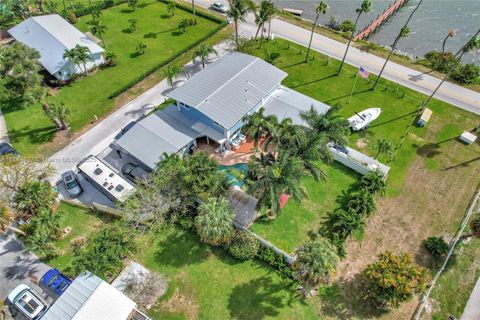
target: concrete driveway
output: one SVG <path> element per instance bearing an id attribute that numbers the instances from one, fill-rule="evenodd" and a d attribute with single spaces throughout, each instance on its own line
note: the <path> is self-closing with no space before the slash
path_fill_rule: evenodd
<path id="1" fill-rule="evenodd" d="M 38 282 L 45 272 L 49 270 L 51 267 L 41 261 L 33 254 L 25 250 L 23 244 L 16 239 L 14 235 L 11 233 L 6 236 L 4 235 L 0 235 L 0 297 L 2 301 L 6 299 L 9 293 L 17 286 L 22 283 L 31 287 L 34 291 L 40 295 L 49 303 L 53 302 L 53 297 L 49 296 L 38 286 Z"/>

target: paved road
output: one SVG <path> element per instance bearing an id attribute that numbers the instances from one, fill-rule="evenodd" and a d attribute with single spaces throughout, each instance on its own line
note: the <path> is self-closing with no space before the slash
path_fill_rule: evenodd
<path id="1" fill-rule="evenodd" d="M 434 90 L 441 80 L 431 76 L 389 61 L 383 75 L 383 77 L 404 86 L 428 95 Z M 476 92 L 448 82 L 445 82 L 435 96 L 438 99 L 480 115 L 480 93 Z M 271 25 L 271 31 L 274 35 L 308 47 L 310 35 L 310 31 L 278 19 L 273 19 Z M 384 59 L 360 50 L 356 48 L 351 47 L 346 58 L 346 62 L 357 67 L 363 67 L 370 72 L 378 74 L 385 60 Z M 314 34 L 312 44 L 312 48 L 316 51 L 334 58 L 341 60 L 344 54 L 346 48 L 345 44 L 339 42 L 318 34 Z M 248 37 L 254 35 L 256 31 L 256 27 L 253 14 L 250 14 L 247 18 L 245 23 L 240 24 L 240 33 Z M 226 4 L 226 0 L 198 0 L 195 2 L 204 7 L 209 7 L 214 1 L 220 1 Z"/>
<path id="2" fill-rule="evenodd" d="M 29 285 L 35 292 L 40 294 L 45 298 L 46 296 L 37 284 L 43 274 L 51 268 L 37 259 L 38 258 L 31 253 L 24 250 L 23 244 L 11 234 L 7 236 L 0 235 L 0 298 L 2 302 L 15 287 L 22 283 Z M 50 303 L 51 299 L 45 299 Z"/>
<path id="3" fill-rule="evenodd" d="M 460 319 L 461 320 L 476 320 L 480 319 L 480 278 L 479 278 L 473 290 L 462 315 Z"/>

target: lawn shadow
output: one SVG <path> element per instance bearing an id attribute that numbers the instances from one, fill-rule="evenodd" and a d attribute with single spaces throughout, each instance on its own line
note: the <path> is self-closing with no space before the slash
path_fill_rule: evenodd
<path id="1" fill-rule="evenodd" d="M 454 165 L 444 168 L 443 171 L 447 171 L 450 170 L 464 167 L 468 167 L 470 164 L 479 160 L 480 160 L 480 157 L 477 157 L 470 160 Z"/>
<path id="2" fill-rule="evenodd" d="M 309 85 L 312 84 L 326 80 L 331 78 L 337 76 L 336 73 L 335 73 L 328 76 L 326 76 L 322 78 L 311 81 L 301 84 L 294 86 L 290 87 L 293 89 L 303 86 Z M 334 100 L 336 99 L 331 99 Z"/>
<path id="3" fill-rule="evenodd" d="M 175 30 L 177 31 L 172 31 L 171 34 L 173 36 L 180 36 L 186 33 L 184 32 L 183 32 L 180 30 Z"/>
<path id="4" fill-rule="evenodd" d="M 131 13 L 132 13 L 136 10 L 131 9 L 123 8 L 125 9 L 121 9 L 120 12 L 123 13 L 128 13 L 126 14 Z"/>
<path id="5" fill-rule="evenodd" d="M 130 54 L 130 58 L 136 58 L 145 54 L 141 54 L 140 52 L 135 52 Z"/>
<path id="6" fill-rule="evenodd" d="M 172 16 L 169 14 L 167 13 L 163 13 L 165 14 L 161 14 L 160 17 L 162 19 L 170 19 Z"/>
<path id="7" fill-rule="evenodd" d="M 319 291 L 319 295 L 321 299 L 321 305 L 322 313 L 330 317 L 341 320 L 348 320 L 354 318 L 367 319 L 381 316 L 388 311 L 376 307 L 372 302 L 365 294 L 366 290 L 361 274 L 357 274 L 352 278 L 341 278 L 335 281 L 331 286 L 322 288 Z"/>
<path id="8" fill-rule="evenodd" d="M 160 243 L 160 247 L 154 254 L 154 259 L 156 263 L 171 266 L 176 268 L 180 268 L 187 265 L 197 264 L 202 262 L 208 258 L 212 253 L 212 251 L 208 245 L 203 244 L 197 239 L 193 239 L 194 236 L 185 231 L 174 231 L 165 240 Z"/>
<path id="9" fill-rule="evenodd" d="M 121 32 L 128 34 L 134 33 L 132 32 L 135 31 L 130 28 L 126 28 L 121 30 L 123 31 Z"/>
<path id="10" fill-rule="evenodd" d="M 416 153 L 422 157 L 427 158 L 432 158 L 436 156 L 441 154 L 440 147 L 440 145 L 436 143 L 427 143 L 421 146 L 414 144 L 413 145 L 414 148 L 416 148 Z"/>
<path id="11" fill-rule="evenodd" d="M 30 129 L 30 126 L 26 126 L 20 130 L 10 129 L 8 133 L 10 141 L 14 142 L 18 142 L 26 138 L 32 144 L 40 144 L 48 142 L 52 140 L 57 130 L 55 126 L 51 126 L 42 128 Z"/>
<path id="12" fill-rule="evenodd" d="M 412 112 L 406 114 L 389 120 L 384 121 L 384 122 L 373 125 L 369 125 L 369 128 L 372 128 L 384 125 L 401 119 L 405 118 L 409 116 L 417 113 L 416 111 L 412 111 Z"/>
<path id="13" fill-rule="evenodd" d="M 144 35 L 144 38 L 157 38 L 157 35 L 164 34 L 164 33 L 173 32 L 179 28 L 174 28 L 172 29 L 156 32 L 150 32 Z"/>
<path id="14" fill-rule="evenodd" d="M 327 104 L 334 101 L 337 100 L 347 97 L 353 96 L 367 92 L 371 92 L 371 89 L 364 89 L 366 90 L 358 91 L 357 91 L 352 94 L 348 94 L 341 96 L 333 98 L 327 101 L 325 101 L 323 102 Z M 332 77 L 336 75 L 333 75 L 329 77 Z"/>
<path id="15" fill-rule="evenodd" d="M 305 61 L 302 61 L 295 63 L 282 67 L 281 69 L 286 69 L 299 65 L 306 63 Z"/>
<path id="16" fill-rule="evenodd" d="M 297 293 L 294 282 L 275 279 L 271 275 L 266 275 L 259 278 L 253 279 L 245 283 L 240 284 L 233 288 L 228 301 L 228 307 L 231 319 L 243 319 L 247 320 L 254 319 L 263 319 L 267 317 L 275 317 L 279 315 L 282 309 L 289 306 L 295 301 L 301 300 L 301 296 Z"/>

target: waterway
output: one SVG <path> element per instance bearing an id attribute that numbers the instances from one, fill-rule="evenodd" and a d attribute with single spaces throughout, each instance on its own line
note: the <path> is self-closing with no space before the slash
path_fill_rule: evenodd
<path id="1" fill-rule="evenodd" d="M 409 25 L 411 32 L 410 36 L 399 41 L 398 48 L 412 57 L 421 57 L 430 50 L 441 50 L 442 41 L 451 28 L 457 31 L 455 38 L 447 40 L 446 49 L 455 53 L 480 27 L 480 0 L 424 0 L 412 19 Z M 419 0 L 411 0 L 398 11 L 374 34 L 370 36 L 368 40 L 383 45 L 391 45 L 399 30 L 403 25 Z M 347 19 L 354 21 L 356 16 L 355 9 L 360 6 L 362 0 L 326 0 L 329 5 L 329 10 L 326 15 L 322 15 L 319 20 L 319 24 L 326 24 L 333 15 L 338 22 Z M 278 0 L 278 5 L 283 8 L 303 9 L 302 18 L 313 20 L 315 16 L 315 7 L 320 0 Z M 362 15 L 357 29 L 361 30 L 392 4 L 395 0 L 372 0 L 372 9 L 370 13 Z M 473 55 L 469 53 L 464 56 L 464 62 L 473 62 Z M 480 61 L 480 50 L 477 55 Z"/>

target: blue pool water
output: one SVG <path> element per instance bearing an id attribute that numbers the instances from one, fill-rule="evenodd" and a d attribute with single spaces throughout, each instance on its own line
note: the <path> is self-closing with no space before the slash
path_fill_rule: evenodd
<path id="1" fill-rule="evenodd" d="M 219 169 L 225 173 L 229 179 L 230 182 L 235 186 L 242 187 L 244 183 L 243 181 L 238 180 L 237 176 L 233 173 L 232 174 L 232 170 L 236 170 L 240 171 L 245 175 L 247 174 L 248 170 L 248 164 L 244 163 L 238 163 L 238 164 L 227 166 L 219 165 Z"/>

